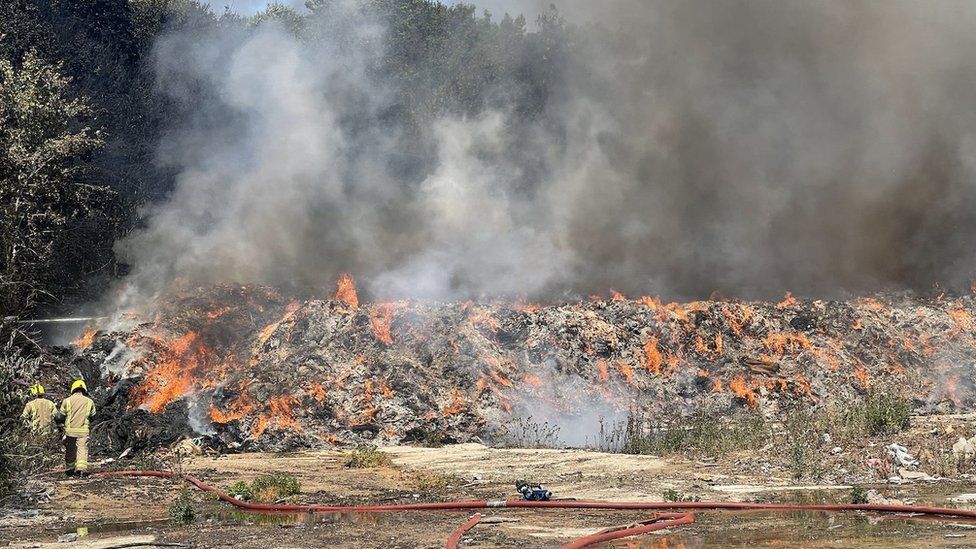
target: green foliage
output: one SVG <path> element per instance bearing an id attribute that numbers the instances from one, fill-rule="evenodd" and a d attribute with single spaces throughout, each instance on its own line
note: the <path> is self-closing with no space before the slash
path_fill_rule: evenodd
<path id="1" fill-rule="evenodd" d="M 253 501 L 269 503 L 277 501 L 283 498 L 299 494 L 301 490 L 300 482 L 295 477 L 282 473 L 276 473 L 272 475 L 258 477 L 249 483 L 245 481 L 239 481 L 230 486 L 226 491 L 235 498 L 247 501 Z"/>
<path id="2" fill-rule="evenodd" d="M 31 308 L 41 301 L 77 283 L 78 268 L 89 264 L 84 247 L 85 227 L 100 224 L 112 225 L 105 220 L 105 204 L 112 201 L 105 188 L 82 183 L 79 179 L 83 166 L 83 158 L 103 144 L 97 132 L 87 125 L 94 113 L 84 98 L 72 97 L 68 90 L 71 79 L 63 74 L 61 66 L 49 64 L 33 53 L 28 53 L 18 60 L 0 58 L 0 310 L 16 312 Z"/>
<path id="3" fill-rule="evenodd" d="M 863 426 L 864 433 L 873 436 L 886 436 L 900 433 L 909 427 L 912 408 L 911 401 L 891 393 L 870 393 L 862 404 L 853 408 L 851 412 L 854 416 L 853 421 Z"/>
<path id="4" fill-rule="evenodd" d="M 281 473 L 277 473 L 270 476 L 262 476 L 255 479 L 251 484 L 251 490 L 256 501 L 263 502 L 273 502 L 283 498 L 299 494 L 301 489 L 299 481 L 294 477 Z"/>
<path id="5" fill-rule="evenodd" d="M 245 481 L 238 481 L 229 487 L 227 491 L 231 496 L 244 501 L 250 501 L 254 500 L 254 495 L 250 484 Z"/>
<path id="6" fill-rule="evenodd" d="M 659 416 L 647 419 L 632 415 L 624 427 L 623 436 L 614 433 L 613 438 L 623 439 L 621 451 L 628 453 L 664 455 L 689 452 L 715 456 L 741 450 L 759 448 L 768 442 L 772 433 L 770 423 L 761 415 L 754 412 L 742 412 L 730 418 L 713 417 L 704 410 L 698 410 L 693 415 L 663 418 Z"/>
<path id="7" fill-rule="evenodd" d="M 0 501 L 16 495 L 28 500 L 33 496 L 24 490 L 29 480 L 36 477 L 58 459 L 61 453 L 57 451 L 58 437 L 53 433 L 39 436 L 28 429 L 19 418 L 28 399 L 28 389 L 20 383 L 36 379 L 40 360 L 25 353 L 23 339 L 29 339 L 29 335 L 0 325 Z"/>
<path id="8" fill-rule="evenodd" d="M 854 484 L 851 488 L 849 498 L 850 503 L 855 505 L 868 503 L 868 494 L 866 490 L 863 485 L 858 484 Z"/>
<path id="9" fill-rule="evenodd" d="M 346 454 L 346 458 L 344 462 L 344 467 L 355 468 L 370 468 L 384 466 L 390 466 L 392 462 L 389 455 L 379 450 L 375 446 L 367 445 L 361 445 L 354 450 Z"/>
<path id="10" fill-rule="evenodd" d="M 688 495 L 670 488 L 663 491 L 662 498 L 667 502 L 676 502 L 680 503 L 691 502 L 696 502 L 700 501 L 700 497 L 691 495 Z"/>
<path id="11" fill-rule="evenodd" d="M 188 524 L 193 522 L 196 516 L 196 512 L 188 490 L 184 489 L 179 494 L 169 508 L 169 516 L 176 524 Z"/>

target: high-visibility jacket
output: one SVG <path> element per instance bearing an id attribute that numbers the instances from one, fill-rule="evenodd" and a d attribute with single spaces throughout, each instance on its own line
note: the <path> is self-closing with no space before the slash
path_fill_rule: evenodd
<path id="1" fill-rule="evenodd" d="M 65 430 L 65 434 L 70 437 L 80 437 L 89 435 L 89 428 L 90 420 L 95 414 L 94 401 L 79 391 L 72 394 L 62 402 L 59 411 L 60 416 L 64 417 Z"/>
<path id="2" fill-rule="evenodd" d="M 55 411 L 55 403 L 45 398 L 39 397 L 28 402 L 25 406 L 21 416 L 34 431 L 43 431 L 51 429 L 53 418 Z"/>

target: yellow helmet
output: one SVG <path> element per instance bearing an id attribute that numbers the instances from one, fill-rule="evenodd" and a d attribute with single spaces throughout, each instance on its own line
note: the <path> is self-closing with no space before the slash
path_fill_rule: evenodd
<path id="1" fill-rule="evenodd" d="M 87 386 L 84 380 L 79 379 L 73 382 L 70 392 L 73 393 L 80 388 L 86 392 L 88 391 Z"/>
<path id="2" fill-rule="evenodd" d="M 39 383 L 31 386 L 30 389 L 30 394 L 33 396 L 39 396 L 44 395 L 45 391 L 43 386 Z"/>

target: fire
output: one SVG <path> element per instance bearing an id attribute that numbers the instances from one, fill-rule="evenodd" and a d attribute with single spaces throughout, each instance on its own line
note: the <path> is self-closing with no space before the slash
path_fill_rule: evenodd
<path id="1" fill-rule="evenodd" d="M 858 297 L 857 300 L 860 303 L 864 304 L 867 308 L 873 312 L 880 312 L 884 310 L 885 306 L 881 302 L 874 298 L 870 297 Z"/>
<path id="2" fill-rule="evenodd" d="M 337 284 L 337 290 L 334 296 L 334 299 L 342 302 L 348 306 L 354 308 L 359 306 L 359 300 L 356 291 L 355 281 L 351 275 L 347 273 L 342 273 Z"/>
<path id="3" fill-rule="evenodd" d="M 951 309 L 947 311 L 957 326 L 948 337 L 953 338 L 963 332 L 972 332 L 974 323 L 972 317 L 965 310 L 959 309 Z"/>
<path id="4" fill-rule="evenodd" d="M 279 396 L 271 399 L 269 403 L 269 411 L 268 415 L 259 417 L 257 422 L 252 431 L 252 437 L 256 439 L 260 437 L 269 426 L 273 425 L 279 429 L 300 430 L 299 425 L 293 416 L 292 408 L 298 404 L 297 400 L 293 397 L 289 396 Z"/>
<path id="5" fill-rule="evenodd" d="M 616 290 L 611 288 L 612 300 L 613 301 L 625 301 L 628 299 L 623 294 Z"/>
<path id="6" fill-rule="evenodd" d="M 463 411 L 466 405 L 466 401 L 463 395 L 456 387 L 451 393 L 453 401 L 451 405 L 443 410 L 443 416 L 448 417 Z"/>
<path id="7" fill-rule="evenodd" d="M 87 350 L 93 343 L 96 337 L 98 330 L 94 327 L 86 330 L 80 337 L 73 341 L 73 344 L 81 351 Z"/>
<path id="8" fill-rule="evenodd" d="M 489 328 L 493 332 L 497 332 L 498 328 L 497 322 L 487 311 L 480 309 L 471 312 L 468 316 L 468 321 L 473 325 L 483 324 Z"/>
<path id="9" fill-rule="evenodd" d="M 523 381 L 533 387 L 538 388 L 544 386 L 543 380 L 537 376 L 530 374 L 525 374 L 523 377 Z"/>
<path id="10" fill-rule="evenodd" d="M 776 307 L 781 309 L 788 308 L 794 306 L 798 303 L 797 299 L 788 291 L 785 295 L 783 300 L 777 303 Z"/>
<path id="11" fill-rule="evenodd" d="M 321 383 L 313 383 L 306 389 L 306 393 L 313 398 L 318 402 L 321 403 L 326 399 L 327 393 L 324 387 Z"/>
<path id="12" fill-rule="evenodd" d="M 729 389 L 738 397 L 745 400 L 750 407 L 756 407 L 758 404 L 755 393 L 749 387 L 742 377 L 738 377 L 728 383 Z"/>
<path id="13" fill-rule="evenodd" d="M 160 361 L 146 373 L 142 382 L 134 389 L 132 403 L 137 407 L 144 407 L 154 414 L 164 410 L 169 403 L 192 392 L 195 388 L 198 374 L 214 363 L 214 356 L 208 347 L 200 341 L 196 332 L 191 332 L 170 343 L 155 339 L 152 345 L 158 349 L 157 359 Z"/>
<path id="14" fill-rule="evenodd" d="M 635 385 L 633 368 L 627 363 L 622 360 L 617 360 L 616 362 L 618 369 L 625 380 L 628 384 Z"/>
<path id="15" fill-rule="evenodd" d="M 651 310 L 656 311 L 662 309 L 663 305 L 660 299 L 656 297 L 644 296 L 639 298 L 639 301 Z"/>
<path id="16" fill-rule="evenodd" d="M 787 350 L 791 352 L 798 352 L 811 347 L 811 343 L 805 334 L 772 333 L 762 340 L 767 349 L 779 355 L 784 354 Z"/>
<path id="17" fill-rule="evenodd" d="M 729 306 L 723 305 L 721 310 L 727 321 L 730 327 L 736 335 L 741 336 L 746 325 L 748 325 L 752 317 L 753 313 L 752 309 L 748 307 L 741 307 L 741 314 L 737 315 L 733 313 Z"/>
<path id="18" fill-rule="evenodd" d="M 866 388 L 869 386 L 870 378 L 870 374 L 866 367 L 861 361 L 856 359 L 857 365 L 855 369 L 855 378 L 859 381 L 862 386 Z"/>
<path id="19" fill-rule="evenodd" d="M 797 374 L 795 377 L 796 384 L 803 393 L 812 398 L 813 394 L 810 380 L 801 374 Z"/>
<path id="20" fill-rule="evenodd" d="M 608 368 L 605 360 L 599 359 L 597 364 L 598 370 L 598 380 L 601 382 L 607 382 L 609 379 Z"/>
<path id="21" fill-rule="evenodd" d="M 962 377 L 958 373 L 946 379 L 944 387 L 942 389 L 938 398 L 941 400 L 948 397 L 957 407 L 961 405 L 961 401 L 957 393 L 957 386 Z"/>
<path id="22" fill-rule="evenodd" d="M 397 303 L 388 302 L 375 305 L 370 312 L 370 321 L 373 335 L 378 340 L 388 345 L 393 345 L 394 341 L 391 332 L 391 324 L 392 318 L 398 307 Z"/>
<path id="23" fill-rule="evenodd" d="M 300 305 L 298 301 L 292 301 L 286 308 L 284 314 L 281 319 L 266 326 L 258 335 L 258 339 L 259 345 L 264 345 L 267 341 L 274 333 L 280 325 L 291 319 L 293 315 L 298 309 Z"/>
<path id="24" fill-rule="evenodd" d="M 723 384 L 721 378 L 717 377 L 713 379 L 713 385 L 710 392 L 713 393 L 723 393 L 724 389 Z"/>
<path id="25" fill-rule="evenodd" d="M 655 374 L 660 374 L 663 361 L 661 353 L 658 347 L 658 340 L 656 336 L 651 336 L 646 341 L 644 346 L 645 358 L 643 365 L 645 369 Z"/>

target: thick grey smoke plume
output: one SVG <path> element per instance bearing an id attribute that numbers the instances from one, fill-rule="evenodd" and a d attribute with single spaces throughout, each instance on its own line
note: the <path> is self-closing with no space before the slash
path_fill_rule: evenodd
<path id="1" fill-rule="evenodd" d="M 118 244 L 133 268 L 132 288 L 144 296 L 179 278 L 195 283 L 252 282 L 301 287 L 329 286 L 340 271 L 350 271 L 378 297 L 450 298 L 521 293 L 543 298 L 596 292 L 661 293 L 676 297 L 701 296 L 717 289 L 734 296 L 770 296 L 785 291 L 828 296 L 892 286 L 966 285 L 976 266 L 972 243 L 976 237 L 976 5 L 966 2 L 726 0 L 706 2 L 622 1 L 560 3 L 560 13 L 573 24 L 568 42 L 547 67 L 551 84 L 541 108 L 529 115 L 504 101 L 516 92 L 500 82 L 484 112 L 436 116 L 414 133 L 429 139 L 429 161 L 414 159 L 403 147 L 412 137 L 386 119 L 398 107 L 396 83 L 381 70 L 387 28 L 348 7 L 333 8 L 311 45 L 270 22 L 256 29 L 170 35 L 158 44 L 159 89 L 188 110 L 162 144 L 160 158 L 179 170 L 178 187 L 169 200 L 149 213 L 147 226 Z"/>

